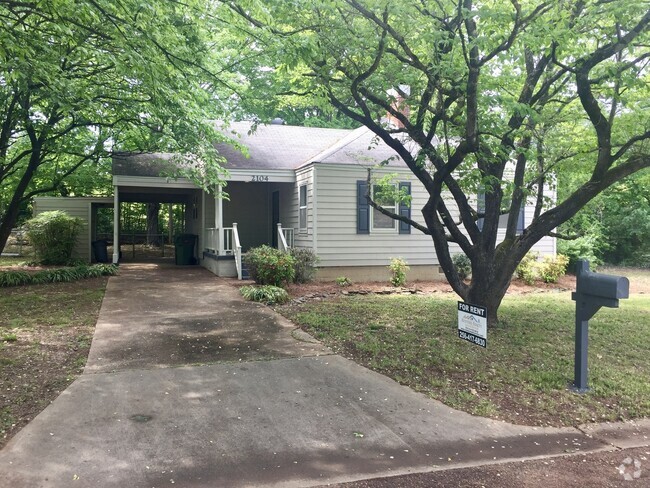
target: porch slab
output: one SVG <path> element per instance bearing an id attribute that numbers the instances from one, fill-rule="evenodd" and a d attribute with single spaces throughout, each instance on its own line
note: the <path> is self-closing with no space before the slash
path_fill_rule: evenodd
<path id="1" fill-rule="evenodd" d="M 238 290 L 201 267 L 150 263 L 121 265 L 119 275 L 110 279 L 94 335 L 85 373 L 94 373 L 139 368 L 147 369 L 180 365 L 261 360 L 331 354 L 330 350 L 316 341 L 297 340 L 292 334 L 296 326 L 267 307 L 250 301 L 243 305 Z"/>

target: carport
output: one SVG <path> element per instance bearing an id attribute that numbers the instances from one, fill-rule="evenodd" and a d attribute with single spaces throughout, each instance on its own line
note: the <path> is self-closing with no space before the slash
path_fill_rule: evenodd
<path id="1" fill-rule="evenodd" d="M 152 203 L 176 205 L 183 205 L 183 220 L 181 228 L 174 228 L 174 234 L 183 233 L 199 235 L 199 249 L 201 249 L 204 192 L 189 180 L 182 178 L 174 178 L 162 176 L 169 168 L 173 167 L 171 155 L 163 154 L 125 154 L 114 156 L 113 161 L 114 208 L 113 235 L 113 242 L 118 243 L 123 246 L 130 243 L 135 250 L 135 234 L 128 235 L 124 232 L 122 219 L 123 205 L 130 203 Z M 116 244 L 113 248 L 112 262 L 117 264 L 120 260 L 120 246 Z M 174 257 L 171 253 L 166 257 Z"/>

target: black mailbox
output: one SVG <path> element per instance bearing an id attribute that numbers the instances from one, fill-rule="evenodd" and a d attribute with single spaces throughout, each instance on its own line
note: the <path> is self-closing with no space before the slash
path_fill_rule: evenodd
<path id="1" fill-rule="evenodd" d="M 625 277 L 600 274 L 589 271 L 589 263 L 585 260 L 578 260 L 577 267 L 576 292 L 572 293 L 572 299 L 576 301 L 575 366 L 574 389 L 582 393 L 587 391 L 588 325 L 588 321 L 601 307 L 618 308 L 620 299 L 629 298 L 629 280 Z"/>

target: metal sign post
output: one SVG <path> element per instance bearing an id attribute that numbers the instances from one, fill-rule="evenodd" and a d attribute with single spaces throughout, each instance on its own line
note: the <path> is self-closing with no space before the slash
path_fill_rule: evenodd
<path id="1" fill-rule="evenodd" d="M 588 391 L 587 375 L 588 369 L 588 322 L 601 307 L 619 308 L 619 299 L 629 298 L 629 280 L 625 277 L 595 273 L 590 271 L 588 260 L 578 260 L 577 267 L 576 292 L 572 293 L 572 300 L 576 301 L 575 338 L 575 365 L 573 389 L 581 394 Z"/>

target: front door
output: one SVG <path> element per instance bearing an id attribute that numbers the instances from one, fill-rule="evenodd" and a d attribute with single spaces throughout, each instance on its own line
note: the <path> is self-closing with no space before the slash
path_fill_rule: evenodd
<path id="1" fill-rule="evenodd" d="M 278 243 L 277 224 L 280 223 L 279 193 L 279 191 L 273 191 L 272 196 L 272 247 L 276 248 L 278 247 Z"/>

